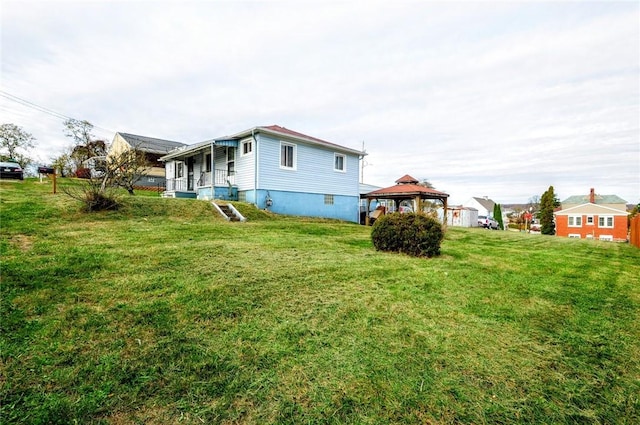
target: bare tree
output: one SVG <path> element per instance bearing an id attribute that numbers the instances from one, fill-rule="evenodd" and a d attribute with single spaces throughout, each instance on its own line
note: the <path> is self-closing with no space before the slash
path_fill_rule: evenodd
<path id="1" fill-rule="evenodd" d="M 117 153 L 113 153 L 100 158 L 103 162 L 101 166 L 101 172 L 89 174 L 79 187 L 68 187 L 64 189 L 65 193 L 73 198 L 81 201 L 87 211 L 111 210 L 120 208 L 120 201 L 116 189 L 120 187 L 126 189 L 130 195 L 134 195 L 134 185 L 146 172 L 150 168 L 143 151 L 134 148 Z"/>

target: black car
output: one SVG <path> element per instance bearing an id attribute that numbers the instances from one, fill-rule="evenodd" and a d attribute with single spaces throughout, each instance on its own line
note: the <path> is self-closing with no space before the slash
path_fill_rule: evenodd
<path id="1" fill-rule="evenodd" d="M 3 179 L 9 178 L 10 179 L 17 179 L 22 180 L 24 179 L 24 175 L 23 171 L 21 167 L 18 163 L 14 162 L 0 162 L 0 178 Z"/>

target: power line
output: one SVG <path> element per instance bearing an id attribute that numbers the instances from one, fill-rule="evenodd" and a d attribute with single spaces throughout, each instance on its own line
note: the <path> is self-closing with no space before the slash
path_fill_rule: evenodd
<path id="1" fill-rule="evenodd" d="M 60 119 L 67 120 L 71 120 L 82 121 L 77 119 L 70 117 L 58 112 L 14 95 L 7 92 L 3 90 L 0 90 L 0 96 L 17 103 L 27 107 L 53 116 Z M 111 133 L 115 133 L 115 131 L 111 130 L 92 124 L 93 128 L 99 129 Z"/>

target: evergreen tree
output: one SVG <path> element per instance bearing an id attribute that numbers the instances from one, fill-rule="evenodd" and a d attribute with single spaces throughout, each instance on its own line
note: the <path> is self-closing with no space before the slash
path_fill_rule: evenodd
<path id="1" fill-rule="evenodd" d="M 501 230 L 505 230 L 504 225 L 501 208 L 500 204 L 496 203 L 495 205 L 494 203 L 493 215 L 494 219 L 498 222 L 498 228 Z"/>
<path id="2" fill-rule="evenodd" d="M 555 208 L 556 208 L 561 204 L 555 195 L 553 186 L 550 186 L 548 190 L 543 194 L 540 200 L 540 211 L 539 215 L 541 226 L 541 233 L 547 235 L 555 235 L 555 226 L 553 214 Z"/>

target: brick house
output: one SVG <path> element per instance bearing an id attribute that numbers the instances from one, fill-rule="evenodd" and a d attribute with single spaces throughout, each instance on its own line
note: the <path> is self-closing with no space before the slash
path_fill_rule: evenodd
<path id="1" fill-rule="evenodd" d="M 561 209 L 554 212 L 556 227 L 556 235 L 562 237 L 589 239 L 596 239 L 610 241 L 626 241 L 628 234 L 628 223 L 626 207 L 626 201 L 615 195 L 597 195 L 592 187 L 588 196 L 581 195 L 573 196 L 561 202 Z"/>

